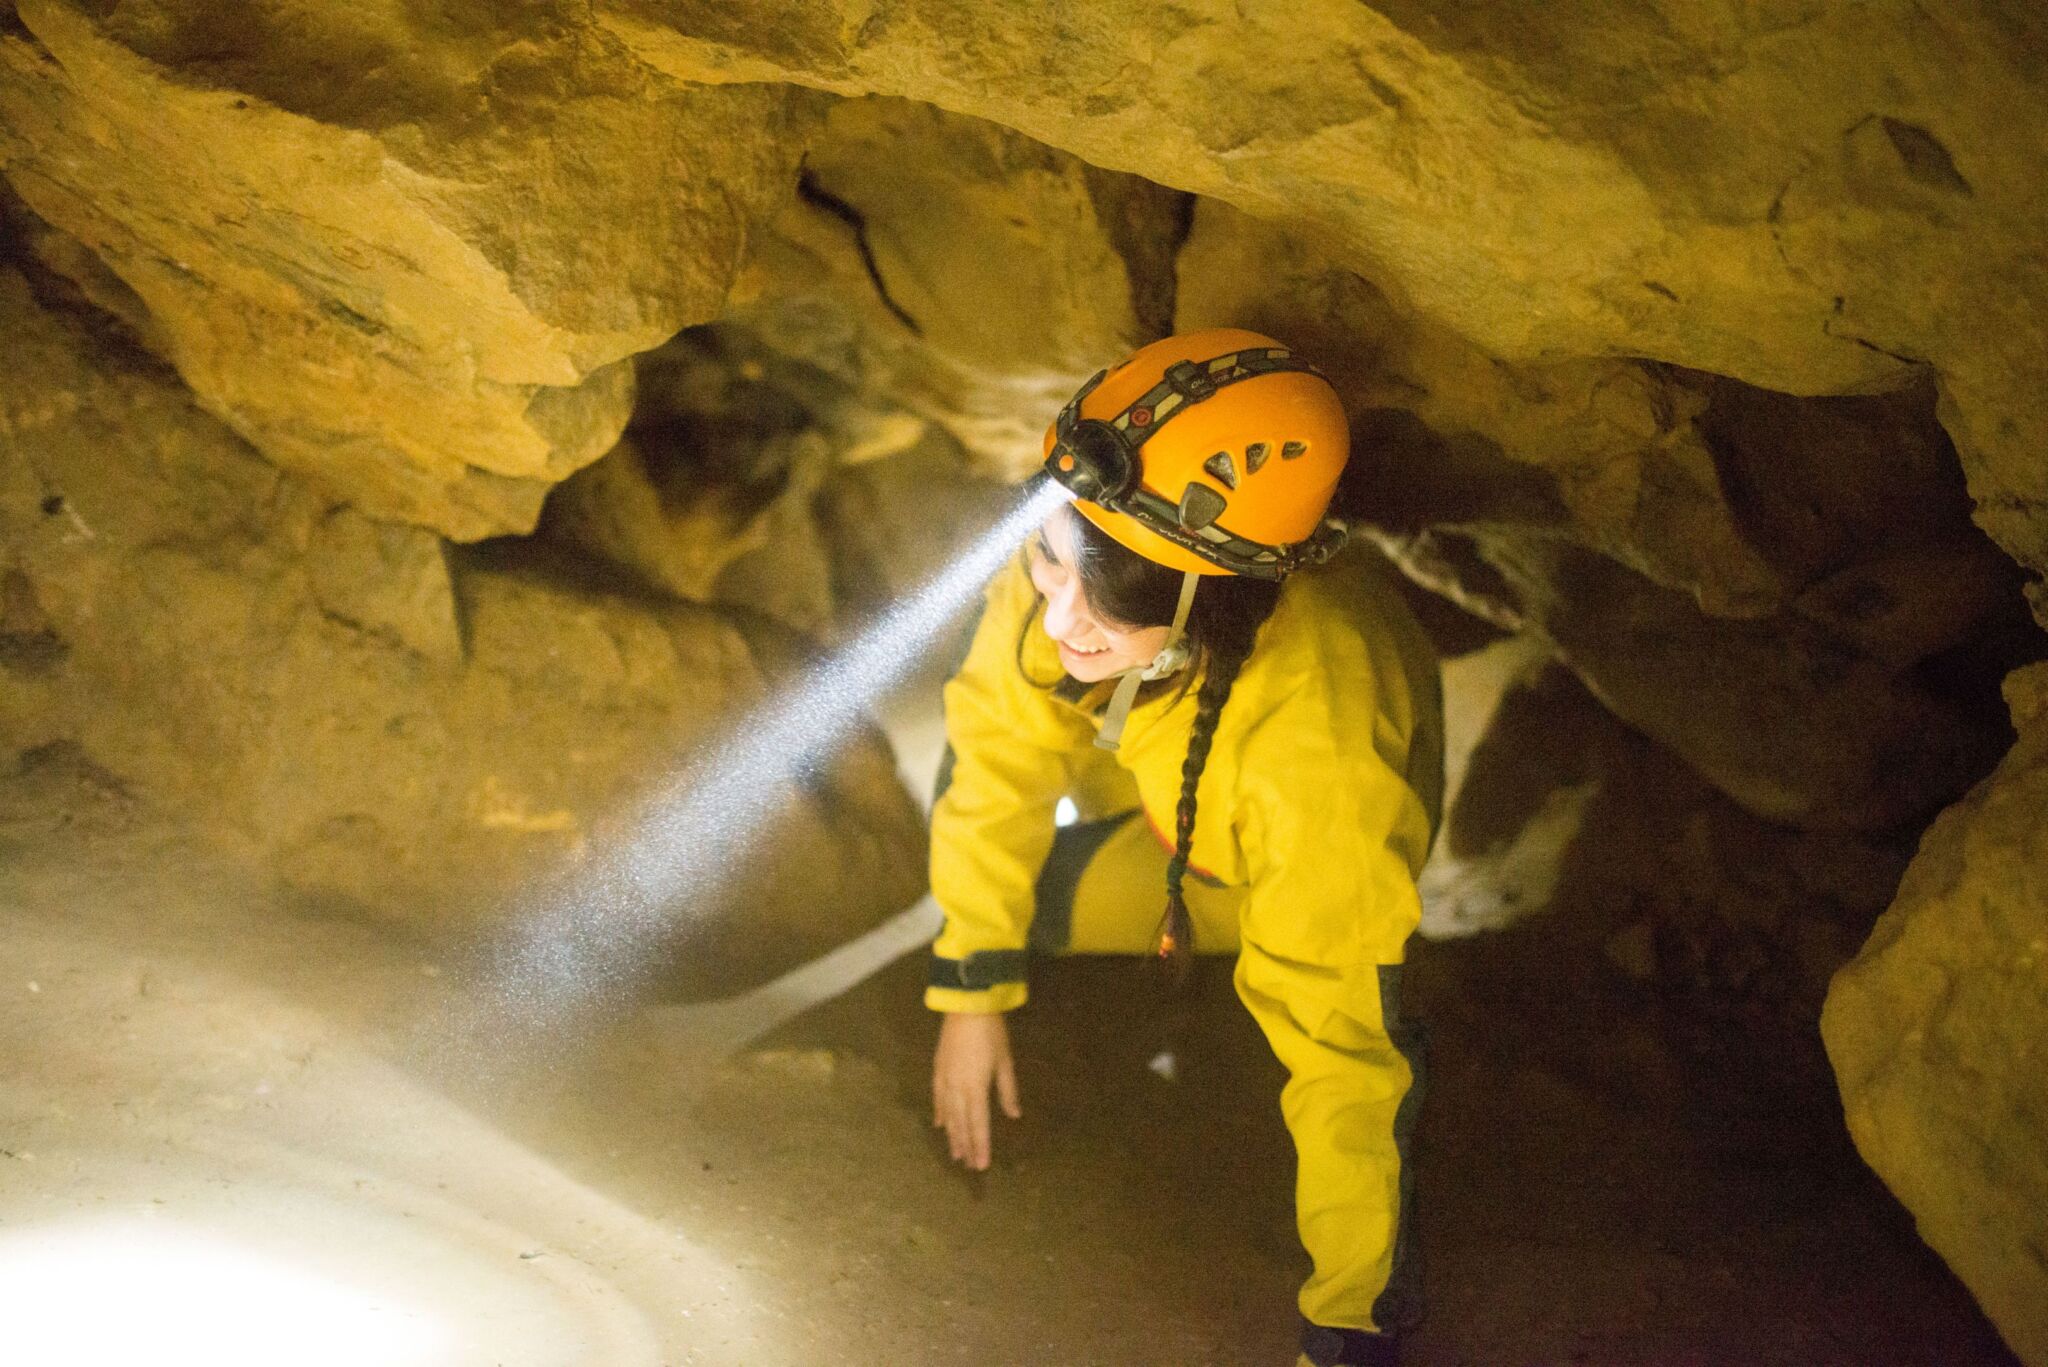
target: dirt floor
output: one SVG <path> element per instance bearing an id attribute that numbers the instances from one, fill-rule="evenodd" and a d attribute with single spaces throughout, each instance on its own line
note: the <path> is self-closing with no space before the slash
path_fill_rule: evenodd
<path id="1" fill-rule="evenodd" d="M 1291 1229 L 1291 1153 L 1277 1114 L 1278 1071 L 1213 963 L 1175 1000 L 1120 960 L 1047 964 L 1016 1024 L 1026 1119 L 1004 1127 L 985 1178 L 950 1170 L 929 1121 L 926 1069 L 933 1024 L 917 1001 L 922 963 L 905 959 L 730 1061 L 708 1065 L 678 1044 L 670 1015 L 621 1003 L 611 1019 L 566 1027 L 546 1063 L 432 1044 L 471 1004 L 459 954 L 285 896 L 166 835 L 116 795 L 49 791 L 0 791 L 0 1360 L 45 1363 L 591 1363 L 1243 1364 L 1292 1362 L 1293 1291 L 1305 1268 Z M 1416 1364 L 1958 1364 L 2013 1361 L 1883 1188 L 1802 1117 L 1725 1124 L 1604 1085 L 1579 1004 L 1546 999 L 1541 953 L 1504 936 L 1417 946 L 1408 993 L 1433 1030 L 1420 1177 L 1430 1319 L 1407 1359 Z"/>

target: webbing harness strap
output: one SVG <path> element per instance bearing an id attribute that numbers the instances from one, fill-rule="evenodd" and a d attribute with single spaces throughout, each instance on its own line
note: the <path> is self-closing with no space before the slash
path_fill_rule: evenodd
<path id="1" fill-rule="evenodd" d="M 1311 366 L 1294 358 L 1288 348 L 1274 347 L 1249 349 L 1219 356 L 1205 363 L 1183 360 L 1168 367 L 1161 381 L 1111 420 L 1111 425 L 1136 438 L 1132 446 L 1138 446 L 1169 419 L 1188 406 L 1211 397 L 1219 388 L 1261 375 L 1289 371 L 1321 374 Z"/>
<path id="2" fill-rule="evenodd" d="M 1114 752 L 1119 748 L 1120 740 L 1137 692 L 1143 681 L 1146 667 L 1140 666 L 1123 672 L 1095 739 L 1098 748 Z M 1180 593 L 1168 636 L 1159 653 L 1164 656 L 1178 644 L 1184 632 L 1201 576 L 1188 570 L 1184 575 Z"/>

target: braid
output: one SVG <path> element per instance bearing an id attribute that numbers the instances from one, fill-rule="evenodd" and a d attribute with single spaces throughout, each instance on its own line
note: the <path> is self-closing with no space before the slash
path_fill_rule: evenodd
<path id="1" fill-rule="evenodd" d="M 1183 894 L 1196 820 L 1197 792 L 1225 704 L 1263 626 L 1279 604 L 1280 582 L 1222 574 L 1206 579 L 1195 596 L 1185 633 L 1196 649 L 1198 665 L 1187 667 L 1180 688 L 1199 673 L 1200 681 L 1175 820 L 1175 846 L 1167 871 L 1167 905 L 1159 929 L 1158 950 L 1176 979 L 1184 975 L 1192 955 L 1192 925 Z M 1184 573 L 1130 552 L 1089 521 L 1069 513 L 1072 518 L 1084 590 L 1091 606 L 1117 621 L 1139 625 L 1166 625 L 1172 620 Z"/>
<path id="2" fill-rule="evenodd" d="M 1169 962 L 1176 978 L 1185 973 L 1193 947 L 1193 928 L 1182 890 L 1189 861 L 1197 811 L 1197 792 L 1224 705 L 1252 645 L 1249 633 L 1243 640 L 1221 643 L 1209 651 L 1205 673 L 1197 695 L 1196 711 L 1183 767 L 1181 791 L 1176 814 L 1175 848 L 1167 869 L 1167 901 L 1159 932 L 1159 956 Z"/>

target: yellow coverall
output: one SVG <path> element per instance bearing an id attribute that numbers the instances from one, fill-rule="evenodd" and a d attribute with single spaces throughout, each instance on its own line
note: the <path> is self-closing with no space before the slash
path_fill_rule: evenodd
<path id="1" fill-rule="evenodd" d="M 1289 578 L 1226 702 L 1201 781 L 1187 890 L 1197 949 L 1238 951 L 1234 985 L 1289 1074 L 1281 1107 L 1298 1152 L 1297 1221 L 1314 1269 L 1298 1300 L 1304 1317 L 1317 1326 L 1381 1331 L 1403 1327 L 1415 1312 L 1405 1152 L 1419 1077 L 1415 1034 L 1401 1021 L 1395 987 L 1405 943 L 1421 916 L 1416 881 L 1440 818 L 1443 716 L 1434 651 L 1384 576 L 1351 555 Z M 1038 620 L 1041 606 L 1022 556 L 993 580 L 965 662 L 944 691 L 949 753 L 932 819 L 931 883 L 946 922 L 935 944 L 926 1004 L 937 1011 L 1007 1011 L 1026 1001 L 1026 960 L 1041 875 L 1054 842 L 1056 802 L 1071 795 L 1087 816 L 1141 805 L 1144 817 L 1115 827 L 1080 877 L 1063 949 L 1145 952 L 1163 908 L 1165 852 L 1150 831 L 1172 831 L 1196 696 L 1174 688 L 1135 707 L 1114 756 L 1092 745 L 1109 684 L 1085 688 L 1066 678 Z"/>

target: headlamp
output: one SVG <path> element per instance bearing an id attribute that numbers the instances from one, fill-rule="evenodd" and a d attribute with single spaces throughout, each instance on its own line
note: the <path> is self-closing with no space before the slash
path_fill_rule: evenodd
<path id="1" fill-rule="evenodd" d="M 1045 467 L 1052 478 L 1079 498 L 1107 507 L 1115 507 L 1137 483 L 1138 463 L 1124 436 L 1108 423 L 1091 419 L 1073 421 L 1061 432 Z"/>

